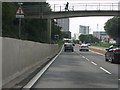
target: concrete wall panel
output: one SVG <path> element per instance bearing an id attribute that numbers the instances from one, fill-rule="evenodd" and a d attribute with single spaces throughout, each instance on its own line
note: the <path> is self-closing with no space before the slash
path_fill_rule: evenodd
<path id="1" fill-rule="evenodd" d="M 57 45 L 53 45 L 38 43 L 37 42 L 25 41 L 15 39 L 7 38 L 2 38 L 2 46 L 3 44 L 2 51 L 2 62 L 3 60 L 2 64 L 3 72 L 2 70 L 3 78 L 3 83 L 4 85 L 7 81 L 8 82 L 21 74 L 21 72 L 24 72 L 29 69 L 36 64 L 37 64 L 37 62 L 41 63 L 46 61 L 42 61 L 44 60 L 48 60 L 44 58 L 48 58 L 50 56 L 56 55 L 54 54 L 58 52 L 58 47 Z"/>

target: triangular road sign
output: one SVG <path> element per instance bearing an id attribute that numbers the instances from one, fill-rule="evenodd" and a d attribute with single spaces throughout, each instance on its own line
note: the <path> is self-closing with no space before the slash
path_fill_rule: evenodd
<path id="1" fill-rule="evenodd" d="M 16 13 L 18 15 L 23 15 L 24 13 L 21 7 L 19 7 Z"/>

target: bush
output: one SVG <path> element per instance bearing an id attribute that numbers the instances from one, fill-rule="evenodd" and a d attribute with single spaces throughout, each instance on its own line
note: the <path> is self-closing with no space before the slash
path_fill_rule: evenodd
<path id="1" fill-rule="evenodd" d="M 104 47 L 108 47 L 112 44 L 106 43 L 97 43 L 99 44 L 95 44 L 95 46 Z"/>

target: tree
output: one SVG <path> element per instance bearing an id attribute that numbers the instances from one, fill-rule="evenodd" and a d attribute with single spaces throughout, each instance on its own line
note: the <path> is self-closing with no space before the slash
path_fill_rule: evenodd
<path id="1" fill-rule="evenodd" d="M 2 4 L 2 36 L 7 37 L 18 38 L 18 36 L 17 25 L 16 25 L 18 22 L 15 17 L 17 5 L 16 7 L 15 3 L 9 2 L 5 3 L 4 1 Z"/>
<path id="2" fill-rule="evenodd" d="M 110 19 L 105 23 L 105 24 L 104 28 L 106 32 L 107 32 L 109 36 L 116 40 L 118 46 L 119 44 L 120 46 L 120 27 L 119 22 L 120 24 L 120 18 L 118 17 L 114 17 Z"/>
<path id="3" fill-rule="evenodd" d="M 48 43 L 47 37 L 49 36 L 47 30 L 47 19 L 30 19 L 24 18 L 23 20 L 22 18 L 21 29 L 21 39 L 23 40 L 27 40 L 39 42 L 44 43 Z M 3 2 L 2 11 L 2 36 L 5 37 L 15 38 L 18 39 L 19 33 L 19 28 L 18 30 L 19 22 L 17 18 L 16 20 L 15 14 L 16 16 L 16 12 L 18 8 L 18 4 L 14 2 Z M 51 12 L 51 10 L 48 3 L 44 2 L 38 2 L 40 3 L 34 2 L 35 3 L 31 2 L 24 2 L 23 6 L 22 7 L 25 14 L 26 16 L 27 10 L 24 9 L 24 7 L 27 7 L 28 9 L 32 7 L 32 9 L 33 11 L 37 11 L 38 9 L 44 12 Z M 62 32 L 60 31 L 60 27 L 56 25 L 55 24 L 52 20 L 52 39 L 55 37 L 53 36 L 57 34 L 61 37 L 59 38 L 63 38 L 60 36 L 62 36 Z"/>
<path id="4" fill-rule="evenodd" d="M 57 25 L 55 21 L 53 19 L 52 21 L 52 25 L 51 30 L 52 28 L 51 35 L 52 41 L 56 41 L 56 39 L 59 40 L 63 39 L 62 38 L 62 32 L 60 31 L 61 29 L 61 27 Z M 57 34 L 58 37 L 57 38 L 55 37 Z"/>
<path id="5" fill-rule="evenodd" d="M 79 40 L 83 43 L 92 43 L 99 42 L 99 39 L 90 34 L 88 35 L 81 35 L 79 36 Z"/>
<path id="6" fill-rule="evenodd" d="M 107 32 L 109 36 L 115 39 L 120 38 L 120 24 L 119 26 L 120 19 L 118 17 L 114 17 L 110 19 L 105 23 L 105 24 L 104 28 L 106 32 Z"/>

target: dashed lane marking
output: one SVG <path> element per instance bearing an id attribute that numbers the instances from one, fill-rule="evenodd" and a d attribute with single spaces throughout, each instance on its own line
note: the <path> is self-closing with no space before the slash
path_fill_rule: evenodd
<path id="1" fill-rule="evenodd" d="M 91 61 L 87 58 L 86 59 L 87 61 Z"/>
<path id="2" fill-rule="evenodd" d="M 101 69 L 107 73 L 109 74 L 113 74 L 111 73 L 107 70 L 102 67 L 99 68 Z"/>
<path id="3" fill-rule="evenodd" d="M 81 56 L 87 60 L 88 61 L 89 61 L 96 66 L 98 65 L 94 62 L 92 61 L 91 61 L 87 58 L 86 57 L 81 55 Z M 112 73 L 102 67 L 99 67 L 99 68 L 109 74 L 113 74 Z M 104 56 L 104 55 L 90 50 L 91 52 Z M 118 80 L 120 80 L 119 78 Z"/>
<path id="4" fill-rule="evenodd" d="M 91 61 L 92 64 L 97 65 L 95 62 Z"/>
<path id="5" fill-rule="evenodd" d="M 85 56 L 81 56 L 84 58 L 85 58 Z"/>

